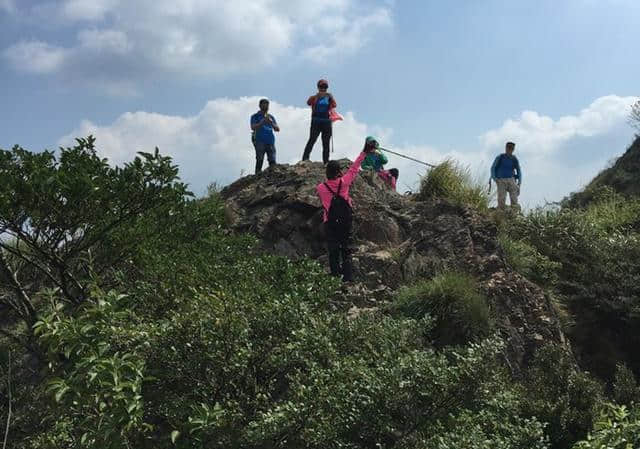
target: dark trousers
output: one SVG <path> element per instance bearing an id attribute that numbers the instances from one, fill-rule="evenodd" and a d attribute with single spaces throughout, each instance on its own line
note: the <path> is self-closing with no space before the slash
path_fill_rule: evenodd
<path id="1" fill-rule="evenodd" d="M 256 153 L 256 158 L 255 175 L 261 172 L 265 154 L 266 154 L 270 166 L 276 164 L 276 150 L 274 144 L 267 144 L 260 142 L 256 141 L 254 145 Z"/>
<path id="2" fill-rule="evenodd" d="M 311 121 L 310 136 L 303 153 L 302 160 L 308 160 L 313 147 L 315 144 L 319 135 L 322 134 L 323 157 L 323 161 L 325 164 L 329 161 L 330 147 L 330 142 L 332 134 L 332 124 L 330 120 L 323 121 L 313 120 Z"/>
<path id="3" fill-rule="evenodd" d="M 327 224 L 325 226 L 329 258 L 329 263 L 332 276 L 338 276 L 342 275 L 343 281 L 353 281 L 352 250 L 351 246 L 352 242 L 351 229 L 345 230 L 336 230 Z"/>

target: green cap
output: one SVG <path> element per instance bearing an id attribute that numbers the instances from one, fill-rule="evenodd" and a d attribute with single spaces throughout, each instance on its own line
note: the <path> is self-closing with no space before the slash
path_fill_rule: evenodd
<path id="1" fill-rule="evenodd" d="M 379 146 L 379 143 L 376 137 L 372 136 L 367 136 L 365 140 L 365 143 L 370 143 L 368 142 L 375 141 L 376 143 L 376 148 L 380 147 Z"/>

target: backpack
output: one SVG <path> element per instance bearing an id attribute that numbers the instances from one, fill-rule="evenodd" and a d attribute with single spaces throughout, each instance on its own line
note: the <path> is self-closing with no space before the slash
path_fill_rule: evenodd
<path id="1" fill-rule="evenodd" d="M 329 120 L 329 113 L 331 98 L 328 94 L 324 96 L 317 99 L 314 105 L 312 117 L 316 118 Z"/>
<path id="2" fill-rule="evenodd" d="M 346 234 L 351 229 L 352 221 L 352 209 L 346 199 L 340 196 L 340 192 L 342 184 L 342 179 L 340 181 L 337 192 L 332 191 L 328 184 L 325 182 L 324 184 L 327 189 L 333 196 L 328 210 L 328 223 L 329 227 L 336 231 L 342 232 Z"/>

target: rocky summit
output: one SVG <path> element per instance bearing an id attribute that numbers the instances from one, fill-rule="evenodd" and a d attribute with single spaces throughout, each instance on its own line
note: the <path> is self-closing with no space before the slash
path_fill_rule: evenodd
<path id="1" fill-rule="evenodd" d="M 569 348 L 555 311 L 543 290 L 510 268 L 497 239 L 497 228 L 491 220 L 469 208 L 441 199 L 422 201 L 412 194 L 402 194 L 392 191 L 373 172 L 361 172 L 352 185 L 350 192 L 354 202 L 354 270 L 357 282 L 342 291 L 342 301 L 348 301 L 349 314 L 380 310 L 382 304 L 393 299 L 396 289 L 423 279 L 428 279 L 445 270 L 455 270 L 471 274 L 475 277 L 488 300 L 498 328 L 507 343 L 506 358 L 514 373 L 525 367 L 536 349 L 547 341 Z M 325 179 L 324 167 L 321 163 L 305 161 L 294 165 L 276 165 L 259 174 L 243 177 L 221 191 L 226 203 L 226 218 L 231 228 L 237 232 L 249 232 L 259 237 L 264 250 L 295 259 L 309 256 L 328 267 L 327 254 L 323 236 L 322 207 L 315 191 L 317 184 Z M 339 162 L 346 168 L 351 162 L 344 159 Z"/>

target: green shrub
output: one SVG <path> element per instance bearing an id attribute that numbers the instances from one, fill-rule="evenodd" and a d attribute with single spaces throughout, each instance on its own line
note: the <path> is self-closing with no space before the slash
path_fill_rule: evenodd
<path id="1" fill-rule="evenodd" d="M 485 337 L 491 332 L 492 324 L 489 307 L 485 298 L 478 288 L 476 279 L 466 274 L 454 272 L 448 272 L 438 275 L 430 280 L 423 281 L 413 286 L 400 289 L 396 295 L 392 308 L 395 312 L 417 319 L 428 316 L 434 320 L 434 327 L 431 335 L 436 345 L 441 346 L 463 344 Z"/>
<path id="2" fill-rule="evenodd" d="M 542 254 L 533 246 L 523 240 L 514 240 L 500 233 L 499 241 L 504 251 L 508 261 L 515 270 L 532 281 L 540 285 L 550 287 L 556 284 L 559 278 L 558 274 L 561 264 L 553 261 L 546 256 Z"/>
<path id="3" fill-rule="evenodd" d="M 629 411 L 624 405 L 620 406 L 612 404 L 607 404 L 586 440 L 580 442 L 574 445 L 572 449 L 632 449 L 640 447 L 640 408 L 635 408 Z"/>
<path id="4" fill-rule="evenodd" d="M 613 396 L 617 404 L 630 405 L 639 402 L 640 398 L 640 388 L 638 387 L 636 378 L 632 371 L 623 363 L 617 363 L 613 387 Z"/>
<path id="5" fill-rule="evenodd" d="M 418 198 L 422 200 L 427 200 L 437 198 L 445 198 L 457 204 L 465 206 L 469 206 L 478 210 L 488 210 L 490 197 L 485 184 L 474 179 L 468 167 L 466 167 L 451 159 L 448 159 L 435 167 L 431 168 L 421 180 Z"/>
<path id="6" fill-rule="evenodd" d="M 516 217 L 501 229 L 503 234 L 513 242 L 522 242 L 535 249 L 538 267 L 532 266 L 529 272 L 544 285 L 551 288 L 554 296 L 562 299 L 573 323 L 570 327 L 566 329 L 574 347 L 585 367 L 607 381 L 613 380 L 616 365 L 622 358 L 635 373 L 640 369 L 637 347 L 640 342 L 640 266 L 640 235 L 636 230 L 640 202 L 624 200 L 617 196 L 603 195 L 598 202 L 590 205 L 586 209 L 550 208 L 534 210 L 525 216 Z M 558 278 L 552 285 L 544 282 L 550 266 L 543 258 L 549 259 Z M 517 260 L 520 255 L 517 251 L 511 251 L 511 256 Z M 524 270 L 529 265 L 525 259 Z"/>
<path id="7" fill-rule="evenodd" d="M 535 416 L 541 421 L 546 423 L 545 432 L 549 438 L 552 448 L 563 449 L 569 447 L 575 442 L 586 436 L 596 417 L 603 398 L 603 389 L 600 383 L 593 379 L 589 374 L 578 370 L 572 357 L 564 348 L 549 344 L 538 350 L 529 368 L 525 373 L 523 381 L 524 391 L 523 406 L 529 416 Z"/>

